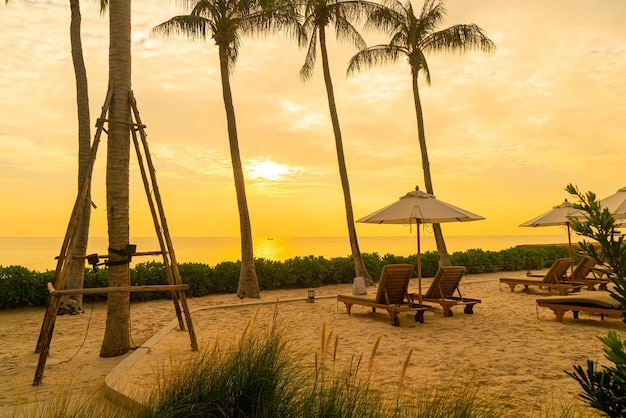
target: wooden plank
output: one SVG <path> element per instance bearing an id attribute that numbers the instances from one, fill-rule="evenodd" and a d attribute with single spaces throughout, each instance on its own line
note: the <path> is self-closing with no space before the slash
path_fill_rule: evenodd
<path id="1" fill-rule="evenodd" d="M 80 294 L 87 295 L 117 293 L 153 292 L 156 291 L 184 291 L 189 290 L 190 286 L 188 284 L 166 285 L 153 285 L 131 286 L 116 287 L 94 288 L 73 289 L 59 290 L 55 290 L 52 283 L 48 283 L 48 287 L 51 296 L 76 295 Z"/>

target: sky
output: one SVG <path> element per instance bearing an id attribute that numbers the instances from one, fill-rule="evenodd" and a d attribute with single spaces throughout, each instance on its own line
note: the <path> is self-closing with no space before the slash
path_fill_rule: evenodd
<path id="1" fill-rule="evenodd" d="M 474 22 L 497 44 L 495 54 L 428 55 L 431 85 L 419 80 L 434 191 L 437 198 L 487 218 L 479 222 L 442 224 L 444 235 L 556 234 L 559 228 L 522 228 L 518 226 L 571 197 L 563 190 L 569 182 L 602 198 L 625 186 L 624 159 L 626 152 L 626 4 L 625 0 L 539 0 L 517 1 L 487 0 L 447 0 L 447 17 L 440 27 Z M 347 234 L 345 211 L 320 59 L 311 80 L 303 84 L 298 75 L 307 51 L 282 35 L 274 35 L 259 39 L 245 38 L 231 79 L 253 236 L 342 236 Z M 75 89 L 69 39 L 69 6 L 65 0 L 13 0 L 0 8 L 0 236 L 64 236 L 77 194 L 77 130 Z M 238 236 L 239 226 L 216 48 L 212 43 L 150 36 L 151 28 L 182 12 L 172 0 L 133 0 L 132 20 L 133 89 L 147 134 L 171 236 Z M 331 38 L 329 44 L 331 69 L 348 170 L 354 214 L 357 219 L 397 200 L 416 186 L 424 188 L 409 67 L 405 60 L 346 77 L 347 62 L 356 50 Z M 82 1 L 82 38 L 88 76 L 91 116 L 95 121 L 104 101 L 108 75 L 108 15 L 101 15 L 96 1 Z M 131 154 L 131 236 L 152 236 L 154 231 L 135 156 Z M 91 236 L 106 236 L 105 178 L 106 136 L 98 152 L 93 179 Z M 359 236 L 405 235 L 411 231 L 407 226 L 357 224 Z M 387 41 L 381 33 L 362 32 L 369 46 Z M 421 10 L 422 1 L 413 2 Z"/>

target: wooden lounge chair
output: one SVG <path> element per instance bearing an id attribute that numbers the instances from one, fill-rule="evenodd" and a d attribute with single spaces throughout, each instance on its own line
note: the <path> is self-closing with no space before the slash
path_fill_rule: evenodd
<path id="1" fill-rule="evenodd" d="M 591 291 L 596 290 L 595 286 L 598 285 L 600 290 L 607 290 L 608 279 L 604 279 L 597 275 L 595 270 L 596 262 L 593 258 L 585 256 L 576 266 L 572 274 L 569 279 L 573 284 L 581 284 Z M 592 277 L 589 277 L 590 273 Z"/>
<path id="2" fill-rule="evenodd" d="M 523 278 L 500 278 L 500 283 L 509 284 L 512 293 L 517 285 L 522 285 L 526 290 L 530 286 L 537 286 L 541 289 L 545 287 L 550 290 L 553 289 L 558 290 L 561 295 L 565 295 L 570 291 L 578 291 L 582 288 L 582 284 L 575 284 L 566 282 L 567 270 L 573 265 L 573 259 L 569 258 L 562 258 L 556 260 L 542 279 L 529 277 Z"/>
<path id="3" fill-rule="evenodd" d="M 624 306 L 610 295 L 608 292 L 599 291 L 597 292 L 583 292 L 562 296 L 550 296 L 537 299 L 537 305 L 541 307 L 546 307 L 552 310 L 555 314 L 558 322 L 562 322 L 564 313 L 571 310 L 573 313 L 574 319 L 578 319 L 579 312 L 587 312 L 585 313 L 600 315 L 602 321 L 605 316 L 622 316 L 624 311 Z"/>
<path id="4" fill-rule="evenodd" d="M 462 266 L 451 266 L 447 267 L 440 267 L 437 272 L 429 288 L 422 298 L 422 302 L 431 302 L 440 304 L 444 311 L 444 317 L 454 316 L 451 307 L 459 305 L 465 305 L 464 312 L 467 314 L 473 314 L 473 306 L 482 301 L 478 299 L 471 299 L 463 297 L 458 286 L 461 279 L 466 272 L 466 268 Z M 410 294 L 413 300 L 419 295 L 415 294 Z M 456 292 L 458 296 L 453 295 Z"/>
<path id="5" fill-rule="evenodd" d="M 572 275 L 568 276 L 561 281 L 564 283 L 570 283 L 582 285 L 587 287 L 587 290 L 594 291 L 596 285 L 601 285 L 598 287 L 602 290 L 606 290 L 608 282 L 608 279 L 602 279 L 596 272 L 595 266 L 597 262 L 592 257 L 584 256 L 578 264 L 574 267 Z M 543 275 L 527 273 L 527 277 L 544 277 Z M 593 277 L 589 277 L 590 273 Z"/>
<path id="6" fill-rule="evenodd" d="M 371 307 L 374 313 L 377 309 L 382 309 L 387 310 L 391 318 L 391 324 L 394 326 L 399 326 L 399 313 L 410 311 L 415 311 L 415 321 L 423 324 L 424 318 L 424 312 L 429 310 L 429 306 L 413 303 L 408 296 L 408 287 L 412 272 L 413 266 L 409 264 L 390 264 L 383 267 L 379 281 L 376 295 L 338 295 L 338 302 L 343 302 L 346 306 L 348 315 L 350 314 L 352 305 L 361 305 Z"/>

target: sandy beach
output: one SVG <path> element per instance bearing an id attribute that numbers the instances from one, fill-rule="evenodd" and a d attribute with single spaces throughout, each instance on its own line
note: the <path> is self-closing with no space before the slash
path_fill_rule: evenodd
<path id="1" fill-rule="evenodd" d="M 131 309 L 131 341 L 140 348 L 123 356 L 104 359 L 98 356 L 104 333 L 107 305 L 86 303 L 84 315 L 58 317 L 42 385 L 32 387 L 38 356 L 34 351 L 45 311 L 42 307 L 0 311 L 0 417 L 22 416 L 58 399 L 68 392 L 78 399 L 102 395 L 107 385 L 140 401 L 155 387 L 159 374 L 178 361 L 202 354 L 202 349 L 238 336 L 256 314 L 256 323 L 262 325 L 271 322 L 278 299 L 278 320 L 295 346 L 312 360 L 319 349 L 323 330 L 338 337 L 337 362 L 345 365 L 354 354 L 368 360 L 378 337 L 380 341 L 373 367 L 384 381 L 397 383 L 407 354 L 413 349 L 404 383 L 419 390 L 425 386 L 478 382 L 483 393 L 488 393 L 510 407 L 510 417 L 545 416 L 545 412 L 576 401 L 580 386 L 563 372 L 590 359 L 605 362 L 600 341 L 596 338 L 613 329 L 626 339 L 626 329 L 619 318 L 602 319 L 582 314 L 576 321 L 569 312 L 560 324 L 551 310 L 536 307 L 536 299 L 548 294 L 545 290 L 533 289 L 511 293 L 508 286 L 500 286 L 499 277 L 524 277 L 524 272 L 467 275 L 460 284 L 463 296 L 482 299 L 482 303 L 475 306 L 473 315 L 466 315 L 460 307 L 453 309 L 454 316 L 445 318 L 438 304 L 425 315 L 425 323 L 416 323 L 408 313 L 400 316 L 400 327 L 391 327 L 387 311 L 373 313 L 365 307 L 353 306 L 351 315 L 347 315 L 345 305 L 337 303 L 336 294 L 352 292 L 352 284 L 327 286 L 315 289 L 315 302 L 307 303 L 307 288 L 263 292 L 260 300 L 240 300 L 233 294 L 188 299 L 200 350 L 192 353 L 188 332 L 178 330 L 173 303 L 166 300 L 132 304 Z M 417 278 L 411 281 L 411 290 L 417 290 Z M 425 278 L 424 289 L 431 283 Z"/>

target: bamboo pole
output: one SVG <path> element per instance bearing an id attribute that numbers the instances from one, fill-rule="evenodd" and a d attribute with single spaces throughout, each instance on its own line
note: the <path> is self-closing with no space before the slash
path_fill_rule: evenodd
<path id="1" fill-rule="evenodd" d="M 132 89 L 129 93 L 130 97 L 131 105 L 136 122 L 141 129 L 139 130 L 140 134 L 141 142 L 143 146 L 146 162 L 148 165 L 152 186 L 153 193 L 159 212 L 160 228 L 157 232 L 164 255 L 164 260 L 166 259 L 165 254 L 167 253 L 171 261 L 172 274 L 174 283 L 178 284 L 182 283 L 175 254 L 171 240 L 160 193 L 156 177 L 156 171 L 154 167 L 148 147 L 147 136 L 144 130 L 134 96 Z M 198 346 L 192 321 L 186 299 L 185 293 L 181 292 L 179 296 L 183 309 L 191 341 L 191 346 L 194 351 L 198 350 Z M 164 238 L 167 247 L 167 251 L 163 248 L 162 238 Z M 176 307 L 178 310 L 178 303 Z"/>

